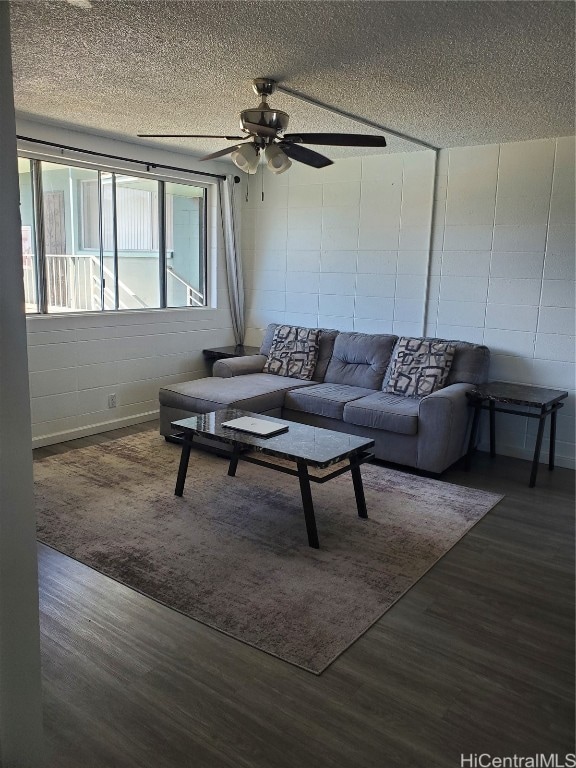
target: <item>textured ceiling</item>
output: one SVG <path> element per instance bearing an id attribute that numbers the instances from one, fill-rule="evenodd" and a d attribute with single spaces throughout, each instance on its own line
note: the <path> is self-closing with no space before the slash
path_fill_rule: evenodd
<path id="1" fill-rule="evenodd" d="M 238 112 L 258 103 L 250 85 L 252 77 L 272 77 L 293 90 L 440 147 L 469 145 L 574 134 L 574 4 L 570 2 L 492 2 L 488 0 L 458 2 L 248 2 L 182 2 L 155 0 L 135 2 L 93 0 L 89 10 L 58 0 L 12 1 L 13 56 L 16 109 L 23 115 L 133 139 L 138 132 L 238 134 Z M 269 102 L 290 114 L 290 131 L 376 132 L 279 92 Z M 198 154 L 223 148 L 227 142 L 216 140 L 147 140 Z M 391 136 L 389 146 L 392 151 L 405 151 L 414 147 Z M 327 149 L 326 154 L 335 158 L 355 151 Z"/>

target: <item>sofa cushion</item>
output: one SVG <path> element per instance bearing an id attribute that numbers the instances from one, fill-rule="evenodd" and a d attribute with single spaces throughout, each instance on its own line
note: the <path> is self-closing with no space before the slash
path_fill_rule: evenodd
<path id="1" fill-rule="evenodd" d="M 262 372 L 297 379 L 311 380 L 315 369 L 319 350 L 319 329 L 305 328 L 288 325 L 279 325 L 275 331 L 269 354 Z"/>
<path id="2" fill-rule="evenodd" d="M 270 323 L 267 327 L 260 347 L 259 354 L 264 355 L 267 357 L 270 351 L 271 346 L 275 331 L 279 324 L 277 323 Z"/>
<path id="3" fill-rule="evenodd" d="M 433 339 L 438 341 L 453 344 L 455 348 L 452 363 L 445 386 L 460 383 L 482 384 L 488 380 L 488 376 L 490 360 L 490 351 L 488 347 L 464 341 L 440 339 Z M 393 364 L 393 357 L 385 375 L 382 389 L 386 390 Z"/>
<path id="4" fill-rule="evenodd" d="M 312 379 L 317 382 L 323 382 L 333 351 L 335 340 L 340 332 L 334 329 L 327 329 L 321 328 L 320 330 L 318 358 Z M 278 323 L 270 323 L 267 328 L 259 351 L 260 355 L 268 356 L 276 328 L 278 327 Z"/>
<path id="5" fill-rule="evenodd" d="M 230 406 L 236 406 L 247 411 L 261 412 L 281 408 L 283 404 L 286 390 L 296 387 L 308 387 L 312 382 L 281 377 L 270 374 L 257 373 L 229 378 L 209 377 L 163 387 L 159 393 L 159 404 L 198 413 L 204 413 Z"/>
<path id="6" fill-rule="evenodd" d="M 319 349 L 318 360 L 312 377 L 315 382 L 324 382 L 327 369 L 332 357 L 335 341 L 340 332 L 337 330 L 320 328 Z"/>
<path id="7" fill-rule="evenodd" d="M 454 355 L 454 344 L 435 339 L 401 337 L 396 346 L 388 382 L 384 387 L 385 392 L 404 396 L 421 398 L 443 387 L 447 379 Z"/>
<path id="8" fill-rule="evenodd" d="M 284 406 L 287 409 L 324 416 L 336 419 L 342 419 L 345 405 L 352 400 L 374 394 L 374 390 L 366 388 L 337 384 L 323 383 L 289 392 L 286 394 Z"/>
<path id="9" fill-rule="evenodd" d="M 418 430 L 418 415 L 420 400 L 383 392 L 379 392 L 350 402 L 345 405 L 343 414 L 344 422 L 354 425 L 386 430 L 392 432 L 409 435 L 415 435 Z"/>
<path id="10" fill-rule="evenodd" d="M 327 369 L 324 381 L 329 383 L 344 384 L 376 390 L 380 389 L 394 345 L 398 337 L 392 335 L 347 332 L 339 333 L 336 339 L 331 359 Z"/>
<path id="11" fill-rule="evenodd" d="M 475 344 L 463 341 L 449 341 L 455 348 L 454 357 L 446 384 L 447 386 L 458 383 L 469 383 L 477 385 L 484 383 L 488 380 L 488 375 L 490 360 L 490 351 L 487 346 Z"/>

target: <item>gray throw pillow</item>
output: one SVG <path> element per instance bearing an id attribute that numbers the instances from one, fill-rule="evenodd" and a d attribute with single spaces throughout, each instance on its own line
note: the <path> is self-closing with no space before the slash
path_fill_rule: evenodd
<path id="1" fill-rule="evenodd" d="M 286 325 L 278 325 L 275 330 L 269 354 L 262 372 L 306 380 L 312 380 L 319 352 L 319 340 L 320 330 Z"/>
<path id="2" fill-rule="evenodd" d="M 431 339 L 401 337 L 396 346 L 388 382 L 383 391 L 409 397 L 422 398 L 443 387 L 448 377 L 454 356 L 455 347 L 453 343 Z"/>

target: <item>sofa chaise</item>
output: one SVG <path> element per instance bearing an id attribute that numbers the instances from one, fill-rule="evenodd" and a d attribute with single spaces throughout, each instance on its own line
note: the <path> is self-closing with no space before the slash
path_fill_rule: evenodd
<path id="1" fill-rule="evenodd" d="M 271 323 L 266 332 L 258 355 L 216 361 L 213 376 L 164 387 L 160 391 L 160 432 L 169 440 L 172 433 L 171 422 L 191 415 L 232 407 L 367 437 L 375 441 L 374 451 L 376 458 L 436 474 L 441 473 L 466 453 L 471 414 L 465 393 L 487 380 L 490 353 L 487 347 L 462 341 L 453 341 L 453 357 L 448 376 L 443 387 L 421 398 L 403 396 L 386 391 L 398 338 L 393 335 L 356 333 L 321 329 L 318 340 L 318 357 L 311 381 L 263 372 L 271 349 L 277 325 Z"/>

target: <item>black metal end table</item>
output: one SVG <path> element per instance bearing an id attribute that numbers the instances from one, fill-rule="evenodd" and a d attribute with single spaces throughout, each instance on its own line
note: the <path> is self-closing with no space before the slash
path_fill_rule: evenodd
<path id="1" fill-rule="evenodd" d="M 259 354 L 259 348 L 250 346 L 240 345 L 231 345 L 229 346 L 202 349 L 202 352 L 205 359 L 208 363 L 211 371 L 215 361 L 222 359 L 247 356 Z"/>
<path id="2" fill-rule="evenodd" d="M 470 469 L 471 457 L 475 445 L 481 410 L 488 410 L 490 415 L 490 457 L 496 456 L 495 437 L 495 412 L 501 412 L 539 419 L 539 423 L 532 464 L 529 487 L 535 487 L 546 420 L 550 415 L 549 471 L 554 469 L 557 411 L 564 405 L 561 401 L 567 397 L 568 393 L 564 391 L 507 382 L 494 381 L 480 386 L 474 390 L 466 393 L 470 403 L 474 408 L 474 413 L 466 460 L 466 468 Z M 539 409 L 536 413 L 508 406 L 520 406 Z"/>

